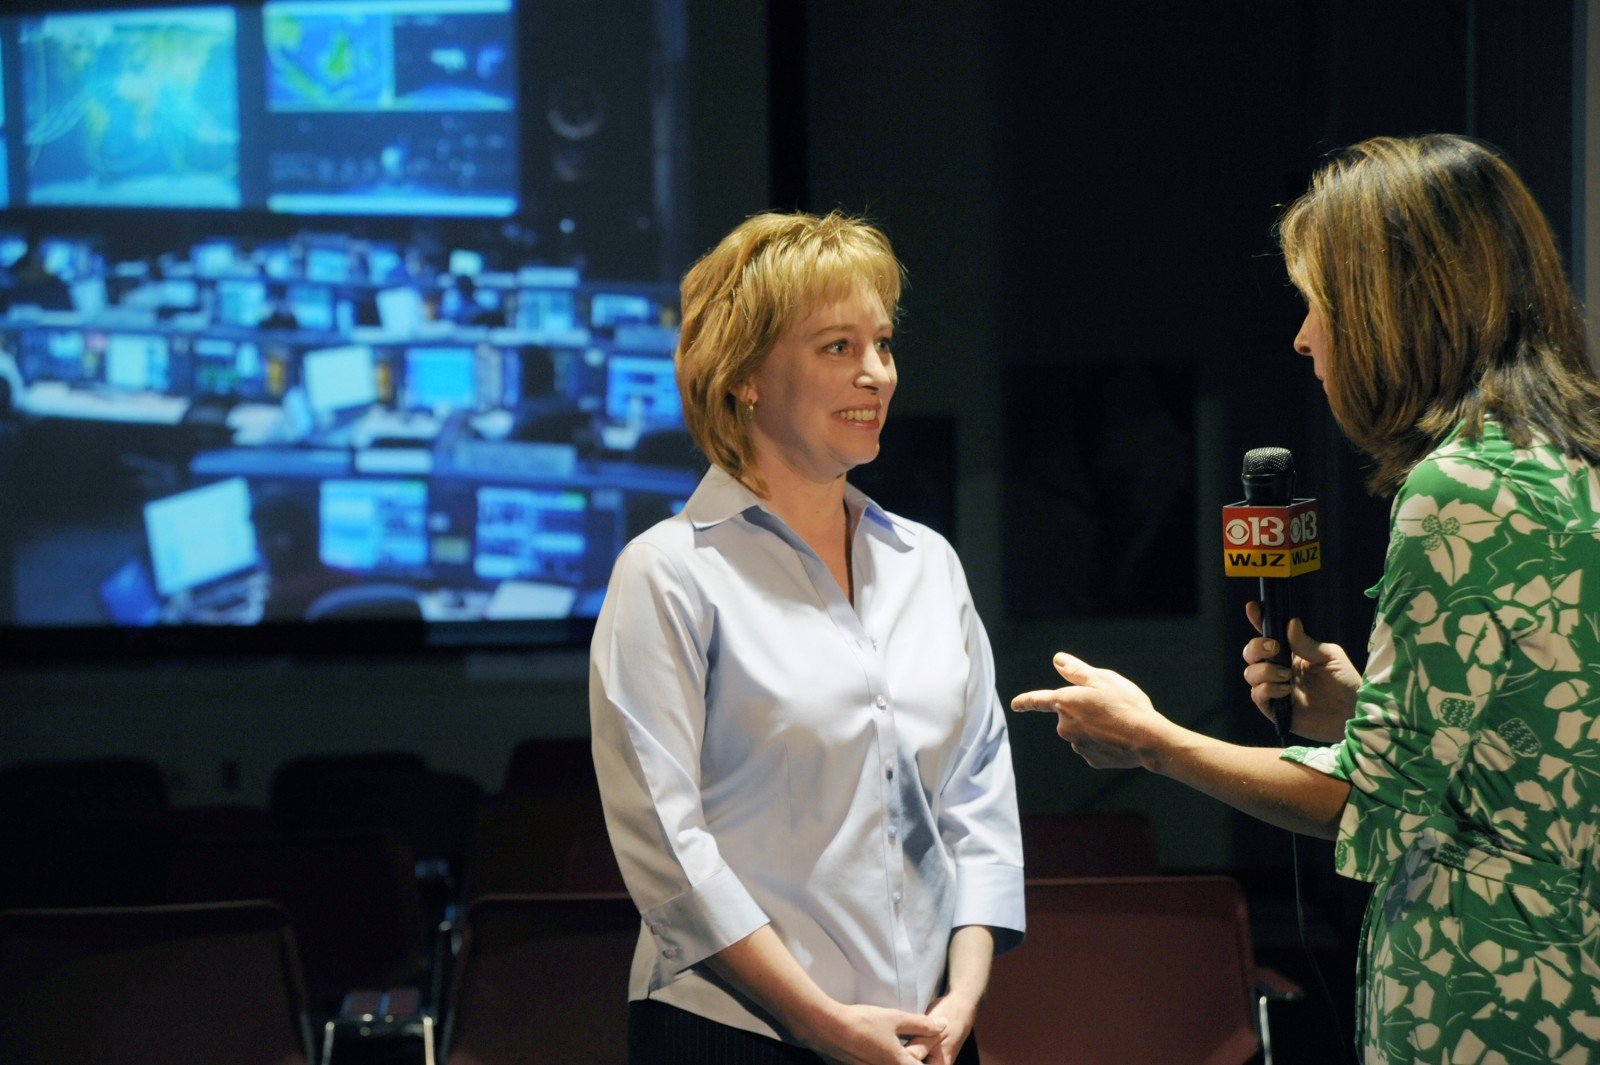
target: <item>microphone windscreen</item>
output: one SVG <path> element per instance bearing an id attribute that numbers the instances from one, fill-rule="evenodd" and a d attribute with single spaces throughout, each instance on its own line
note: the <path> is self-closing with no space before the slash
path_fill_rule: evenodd
<path id="1" fill-rule="evenodd" d="M 1296 471 L 1293 455 L 1288 449 L 1280 447 L 1263 447 L 1250 450 L 1244 455 L 1242 479 L 1247 501 L 1256 506 L 1287 506 L 1293 498 Z"/>

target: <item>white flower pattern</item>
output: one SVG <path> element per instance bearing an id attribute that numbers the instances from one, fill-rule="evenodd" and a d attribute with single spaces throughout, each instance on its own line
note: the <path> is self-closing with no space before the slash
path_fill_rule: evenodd
<path id="1" fill-rule="evenodd" d="M 1283 755 L 1353 784 L 1333 856 L 1340 873 L 1376 882 L 1361 947 L 1358 1042 L 1366 1064 L 1600 1062 L 1600 818 L 1600 686 L 1592 678 L 1600 643 L 1600 472 L 1563 456 L 1545 441 L 1517 450 L 1491 422 L 1475 442 L 1456 434 L 1414 469 L 1394 503 L 1390 542 L 1358 708 L 1342 745 L 1290 749 Z"/>

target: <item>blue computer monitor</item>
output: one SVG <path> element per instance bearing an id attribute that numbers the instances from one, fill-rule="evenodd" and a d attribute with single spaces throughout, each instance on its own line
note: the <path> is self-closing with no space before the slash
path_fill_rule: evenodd
<path id="1" fill-rule="evenodd" d="M 481 252 L 469 249 L 455 249 L 450 252 L 448 263 L 448 272 L 457 276 L 475 276 L 481 273 L 484 267 L 484 257 Z"/>
<path id="2" fill-rule="evenodd" d="M 523 288 L 517 292 L 515 328 L 537 333 L 569 334 L 578 328 L 576 301 L 573 290 L 560 288 Z"/>
<path id="3" fill-rule="evenodd" d="M 0 232 L 0 267 L 9 268 L 15 266 L 27 253 L 29 246 L 26 236 L 16 231 Z"/>
<path id="4" fill-rule="evenodd" d="M 589 501 L 585 493 L 571 490 L 482 485 L 476 492 L 477 510 L 473 560 L 474 572 L 483 581 L 526 580 L 579 584 L 583 580 L 586 552 L 589 547 L 588 525 Z"/>
<path id="5" fill-rule="evenodd" d="M 177 308 L 193 308 L 199 303 L 199 284 L 194 278 L 166 278 L 160 282 L 160 303 L 162 307 Z"/>
<path id="6" fill-rule="evenodd" d="M 413 334 L 421 328 L 427 317 L 422 297 L 416 289 L 409 286 L 379 290 L 375 297 L 380 326 L 387 332 L 403 336 Z"/>
<path id="7" fill-rule="evenodd" d="M 83 316 L 90 317 L 97 315 L 105 310 L 109 301 L 106 280 L 102 277 L 89 277 L 73 281 L 69 286 L 74 311 Z"/>
<path id="8" fill-rule="evenodd" d="M 98 589 L 101 602 L 112 624 L 123 626 L 148 626 L 156 624 L 162 619 L 162 603 L 153 585 L 148 565 L 141 558 L 130 558 L 104 579 Z"/>
<path id="9" fill-rule="evenodd" d="M 319 551 L 322 561 L 329 566 L 365 574 L 414 575 L 422 572 L 429 562 L 427 517 L 428 493 L 426 481 L 410 479 L 337 479 L 321 481 L 319 501 Z"/>
<path id="10" fill-rule="evenodd" d="M 403 369 L 403 390 L 406 408 L 433 410 L 463 409 L 475 406 L 478 399 L 474 349 L 468 346 L 413 346 L 405 350 Z"/>
<path id="11" fill-rule="evenodd" d="M 111 388 L 133 391 L 167 391 L 169 384 L 170 350 L 167 337 L 154 334 L 128 334 L 114 333 L 107 336 L 104 357 L 104 383 Z"/>
<path id="12" fill-rule="evenodd" d="M 18 348 L 20 367 L 23 377 L 28 380 L 47 380 L 74 383 L 84 382 L 87 376 L 84 358 L 87 346 L 84 331 L 77 329 L 25 329 L 20 334 Z"/>
<path id="13" fill-rule="evenodd" d="M 303 355 L 301 367 L 302 382 L 308 407 L 317 425 L 332 424 L 350 413 L 363 411 L 377 404 L 379 400 L 375 360 L 371 347 L 366 345 L 346 345 L 338 347 L 308 351 Z"/>
<path id="14" fill-rule="evenodd" d="M 202 336 L 195 339 L 191 347 L 193 385 L 194 391 L 212 394 L 257 397 L 265 394 L 265 367 L 259 345 L 254 340 Z"/>
<path id="15" fill-rule="evenodd" d="M 236 241 L 224 238 L 214 238 L 196 244 L 191 248 L 190 260 L 197 275 L 208 278 L 219 277 L 236 268 L 238 260 L 238 246 Z"/>
<path id="16" fill-rule="evenodd" d="M 590 297 L 589 311 L 590 325 L 596 328 L 614 328 L 619 325 L 630 324 L 659 324 L 661 316 L 660 307 L 648 296 L 630 293 L 607 292 L 595 292 Z"/>
<path id="17" fill-rule="evenodd" d="M 223 324 L 252 328 L 259 324 L 267 315 L 269 310 L 266 282 L 255 278 L 224 278 L 216 283 L 216 319 Z"/>
<path id="18" fill-rule="evenodd" d="M 311 281 L 339 284 L 348 281 L 350 276 L 351 260 L 348 249 L 341 247 L 333 247 L 313 245 L 307 248 L 305 255 L 305 277 Z"/>
<path id="19" fill-rule="evenodd" d="M 195 488 L 145 504 L 144 522 L 156 590 L 165 598 L 253 570 L 260 563 L 247 482 L 239 476 Z"/>
<path id="20" fill-rule="evenodd" d="M 614 422 L 640 425 L 644 427 L 670 427 L 682 424 L 682 405 L 676 382 L 674 363 L 671 358 L 636 355 L 612 354 L 607 361 L 606 398 L 606 417 Z"/>
<path id="21" fill-rule="evenodd" d="M 32 206 L 235 208 L 240 206 L 240 126 L 237 16 L 234 6 L 151 6 L 124 10 L 62 12 L 20 18 L 16 38 L 21 70 L 21 148 L 25 201 Z"/>
<path id="22" fill-rule="evenodd" d="M 512 0 L 345 0 L 339 4 L 308 0 L 268 0 L 261 6 L 265 99 L 262 143 L 268 169 L 267 208 L 281 213 L 505 217 L 516 212 L 519 192 L 515 10 Z M 347 62 L 327 61 L 337 51 Z"/>
<path id="23" fill-rule="evenodd" d="M 374 245 L 366 250 L 367 269 L 368 275 L 366 280 L 374 284 L 386 284 L 403 269 L 403 259 L 398 249 L 384 245 Z"/>
<path id="24" fill-rule="evenodd" d="M 332 331 L 335 323 L 334 294 L 330 286 L 314 283 L 291 283 L 286 288 L 286 299 L 297 325 L 303 329 L 319 331 Z"/>

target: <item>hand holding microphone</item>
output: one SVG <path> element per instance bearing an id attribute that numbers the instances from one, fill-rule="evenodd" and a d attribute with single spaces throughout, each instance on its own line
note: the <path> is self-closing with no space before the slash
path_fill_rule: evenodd
<path id="1" fill-rule="evenodd" d="M 1294 499 L 1295 467 L 1292 453 L 1281 447 L 1256 448 L 1245 454 L 1242 475 L 1246 499 L 1223 508 L 1225 570 L 1228 575 L 1259 578 L 1260 606 L 1259 628 L 1264 638 L 1277 642 L 1277 651 L 1270 660 L 1287 667 L 1289 653 L 1283 627 L 1290 616 L 1288 578 L 1320 568 L 1320 531 L 1318 510 L 1314 499 Z M 1287 697 L 1272 697 L 1269 712 L 1282 742 L 1291 728 L 1292 708 Z"/>
<path id="2" fill-rule="evenodd" d="M 1288 579 L 1320 568 L 1321 526 L 1316 500 L 1293 498 L 1296 473 L 1293 456 L 1286 448 L 1270 447 L 1250 450 L 1244 457 L 1242 476 L 1246 500 L 1223 508 L 1226 573 L 1231 576 L 1255 576 L 1259 578 L 1260 600 L 1247 605 L 1247 615 L 1261 635 L 1244 646 L 1245 678 L 1257 707 L 1275 724 L 1282 742 L 1290 731 L 1310 739 L 1334 743 L 1343 737 L 1345 723 L 1353 712 L 1361 676 L 1341 646 L 1312 640 L 1291 610 Z"/>
<path id="3" fill-rule="evenodd" d="M 1290 653 L 1290 665 L 1279 664 L 1281 644 L 1273 654 L 1267 651 L 1268 640 L 1264 635 L 1252 639 L 1244 646 L 1244 678 L 1251 687 L 1252 700 L 1265 717 L 1273 721 L 1272 699 L 1288 699 L 1295 734 L 1320 742 L 1333 743 L 1343 739 L 1345 724 L 1354 712 L 1361 675 L 1341 645 L 1320 642 L 1307 635 L 1299 618 L 1292 618 L 1286 623 L 1284 640 Z M 1262 626 L 1262 605 L 1253 601 L 1245 607 L 1251 622 L 1259 631 Z"/>

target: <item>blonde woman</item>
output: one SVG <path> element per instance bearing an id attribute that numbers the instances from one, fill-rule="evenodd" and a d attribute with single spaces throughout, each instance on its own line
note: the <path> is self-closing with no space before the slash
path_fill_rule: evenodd
<path id="1" fill-rule="evenodd" d="M 881 231 L 838 213 L 757 215 L 734 230 L 685 276 L 677 373 L 688 429 L 713 465 L 681 513 L 637 537 L 617 560 L 592 645 L 590 700 L 594 753 L 612 843 L 644 923 L 630 981 L 630 1060 L 636 1065 L 790 1062 L 977 1062 L 971 1029 L 994 953 L 1019 941 L 1023 927 L 1021 847 L 1010 754 L 989 645 L 953 550 L 933 531 L 884 511 L 846 482 L 849 470 L 876 457 L 898 376 L 892 341 L 903 273 Z"/>

